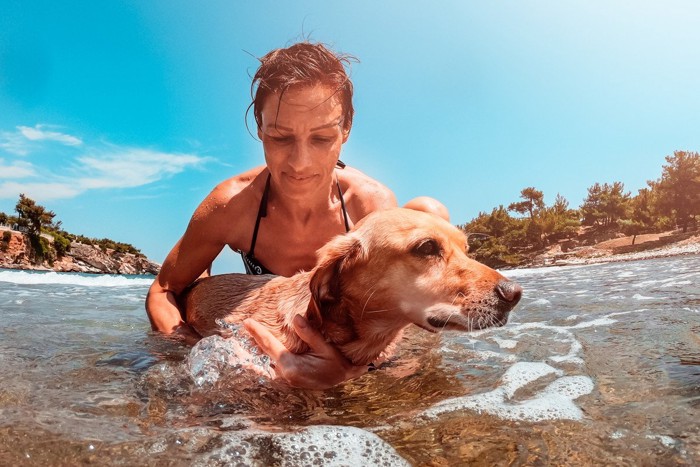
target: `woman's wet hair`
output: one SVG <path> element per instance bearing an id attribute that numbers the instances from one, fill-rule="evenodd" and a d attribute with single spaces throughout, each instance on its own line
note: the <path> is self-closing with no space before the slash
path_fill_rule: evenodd
<path id="1" fill-rule="evenodd" d="M 358 61 L 354 56 L 333 51 L 323 44 L 304 41 L 295 44 L 289 47 L 276 49 L 271 51 L 259 59 L 261 63 L 253 78 L 251 86 L 251 95 L 252 101 L 246 113 L 252 108 L 255 120 L 258 128 L 262 128 L 262 110 L 267 97 L 272 94 L 279 93 L 279 100 L 289 88 L 319 85 L 327 86 L 334 91 L 330 98 L 335 95 L 339 96 L 343 111 L 343 117 L 342 124 L 344 129 L 350 129 L 355 109 L 352 102 L 353 86 L 348 74 L 350 63 Z"/>

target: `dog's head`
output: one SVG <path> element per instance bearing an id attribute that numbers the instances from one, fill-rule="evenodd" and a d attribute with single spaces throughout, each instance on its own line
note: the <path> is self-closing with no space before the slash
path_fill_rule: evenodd
<path id="1" fill-rule="evenodd" d="M 520 286 L 504 277 L 496 271 L 468 257 L 466 238 L 462 231 L 437 216 L 408 209 L 397 208 L 376 212 L 366 217 L 347 235 L 336 237 L 319 251 L 319 261 L 312 273 L 310 285 L 317 309 L 309 308 L 309 318 L 324 320 L 329 318 L 323 314 L 336 309 L 351 310 L 352 317 L 334 316 L 332 320 L 352 319 L 355 327 L 367 325 L 389 332 L 395 328 L 399 329 L 411 323 L 433 332 L 445 329 L 468 331 L 504 325 L 511 311 L 520 299 L 522 291 Z"/>

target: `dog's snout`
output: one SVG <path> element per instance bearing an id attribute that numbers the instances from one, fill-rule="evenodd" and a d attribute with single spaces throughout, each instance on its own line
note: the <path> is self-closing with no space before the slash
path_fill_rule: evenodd
<path id="1" fill-rule="evenodd" d="M 513 307 L 518 303 L 521 298 L 522 294 L 522 287 L 515 282 L 508 280 L 503 280 L 497 284 L 496 288 L 496 292 L 501 300 L 505 302 L 512 307 Z"/>

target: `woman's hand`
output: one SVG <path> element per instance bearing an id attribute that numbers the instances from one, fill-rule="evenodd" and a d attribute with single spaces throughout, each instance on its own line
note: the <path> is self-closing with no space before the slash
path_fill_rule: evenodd
<path id="1" fill-rule="evenodd" d="M 258 345 L 275 363 L 274 368 L 278 376 L 283 379 L 291 386 L 309 389 L 327 389 L 340 383 L 360 376 L 368 372 L 368 366 L 355 366 L 349 361 L 332 345 L 326 342 L 321 334 L 309 325 L 305 318 L 297 314 L 293 321 L 294 329 L 297 334 L 311 348 L 308 352 L 301 354 L 295 354 L 289 351 L 269 330 L 253 319 L 247 319 L 243 323 Z"/>

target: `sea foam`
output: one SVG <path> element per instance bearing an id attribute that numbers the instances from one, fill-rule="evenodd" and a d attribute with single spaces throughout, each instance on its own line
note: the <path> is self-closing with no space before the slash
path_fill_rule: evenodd
<path id="1" fill-rule="evenodd" d="M 583 416 L 583 412 L 573 401 L 577 398 L 592 392 L 594 388 L 592 379 L 584 375 L 562 376 L 562 371 L 541 362 L 518 362 L 510 367 L 502 377 L 500 386 L 490 392 L 447 399 L 431 407 L 421 414 L 425 418 L 431 419 L 458 410 L 471 410 L 481 413 L 487 413 L 503 419 L 535 422 L 545 420 L 557 419 L 580 420 Z M 531 398 L 520 401 L 512 399 L 516 392 L 549 375 L 561 376 L 544 389 L 538 392 Z"/>
<path id="2" fill-rule="evenodd" d="M 285 466 L 308 465 L 339 466 L 369 465 L 386 466 L 410 466 L 408 462 L 398 454 L 394 448 L 375 434 L 359 428 L 344 426 L 321 425 L 309 427 L 295 432 L 274 433 L 257 430 L 247 430 L 243 432 L 216 432 L 214 438 L 211 431 L 201 428 L 181 430 L 175 442 L 184 445 L 186 449 L 201 449 L 202 441 L 211 438 L 215 440 L 204 455 L 201 465 L 217 464 L 232 465 L 276 465 Z M 152 446 L 151 453 L 163 452 L 171 442 L 165 440 Z"/>
<path id="3" fill-rule="evenodd" d="M 86 275 L 75 273 L 37 272 L 18 271 L 12 270 L 0 270 L 0 282 L 6 282 L 23 285 L 43 285 L 47 284 L 66 285 L 74 285 L 90 287 L 113 287 L 136 286 L 149 286 L 153 282 L 153 278 L 149 276 L 146 278 L 129 276 L 104 274 L 96 275 Z"/>

